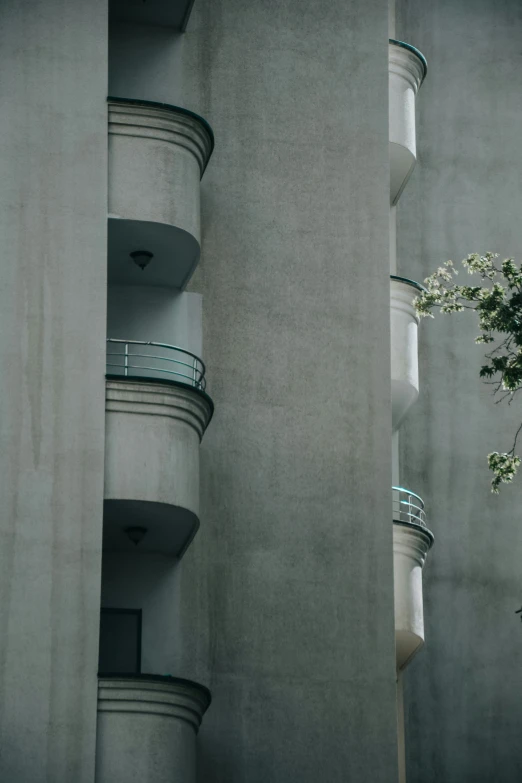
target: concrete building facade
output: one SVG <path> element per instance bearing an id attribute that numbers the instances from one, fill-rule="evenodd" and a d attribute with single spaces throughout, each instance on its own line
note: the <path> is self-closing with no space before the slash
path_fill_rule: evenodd
<path id="1" fill-rule="evenodd" d="M 436 542 L 425 576 L 426 649 L 413 661 L 405 679 L 405 698 L 408 778 L 412 783 L 518 781 L 522 773 L 522 752 L 517 738 L 521 715 L 519 695 L 522 688 L 522 640 L 520 624 L 514 612 L 521 606 L 520 558 L 522 539 L 520 521 L 520 480 L 504 488 L 498 497 L 491 494 L 486 454 L 509 449 L 520 418 L 516 400 L 511 407 L 494 404 L 489 388 L 478 381 L 484 346 L 474 345 L 476 322 L 466 313 L 423 323 L 419 359 L 421 393 L 401 431 L 401 477 L 427 500 Z M 448 258 L 458 262 L 470 252 L 491 250 L 521 262 L 522 230 L 519 215 L 522 192 L 518 130 L 521 122 L 521 62 L 522 10 L 518 2 L 404 2 L 397 5 L 397 36 L 415 42 L 428 57 L 429 73 L 417 111 L 418 162 L 397 209 L 398 272 L 421 281 Z"/>
<path id="2" fill-rule="evenodd" d="M 6 65 L 0 126 L 0 216 L 5 254 L 1 299 L 3 383 L 0 405 L 3 515 L 0 519 L 0 780 L 16 783 L 261 783 L 370 780 L 380 783 L 492 780 L 493 761 L 474 758 L 474 742 L 491 740 L 505 782 L 518 780 L 515 744 L 516 700 L 502 683 L 502 663 L 519 660 L 487 638 L 487 659 L 477 652 L 476 625 L 486 612 L 493 633 L 507 630 L 493 609 L 495 595 L 505 608 L 516 595 L 518 536 L 514 512 L 508 521 L 512 541 L 498 542 L 491 566 L 490 496 L 481 506 L 480 535 L 471 532 L 469 499 L 443 460 L 460 458 L 458 473 L 488 489 L 479 461 L 483 443 L 466 424 L 457 447 L 442 435 L 459 424 L 441 384 L 465 381 L 441 371 L 458 342 L 445 323 L 420 332 L 412 302 L 422 279 L 457 242 L 451 215 L 436 202 L 448 191 L 465 207 L 461 242 L 516 235 L 515 222 L 496 213 L 475 233 L 474 203 L 488 213 L 489 197 L 474 200 L 488 169 L 477 167 L 462 194 L 447 172 L 460 170 L 457 142 L 434 123 L 455 63 L 441 39 L 451 27 L 456 49 L 472 11 L 463 0 L 441 10 L 400 0 L 338 0 L 325 6 L 310 0 L 252 3 L 239 0 L 66 2 L 62 0 L 5 1 L 0 41 Z M 515 120 L 502 36 L 514 40 L 522 16 L 508 0 L 499 9 L 482 0 L 476 30 L 490 14 L 501 21 L 489 48 L 495 80 L 485 79 L 480 97 Z M 483 165 L 486 144 L 496 143 L 506 205 L 516 203 L 517 187 L 498 134 L 515 150 L 515 134 L 487 121 L 473 148 Z M 454 709 L 455 685 L 467 679 L 448 634 L 481 666 L 494 661 L 479 700 L 473 676 L 466 681 L 466 707 Z M 473 723 L 470 711 L 500 699 L 504 724 Z M 457 138 L 459 93 L 475 64 L 471 53 L 448 106 Z M 469 521 L 468 559 L 463 558 L 452 508 Z M 448 593 L 467 574 L 448 619 Z M 423 565 L 429 558 L 425 617 L 423 606 Z M 468 358 L 467 333 L 461 329 L 457 349 Z M 475 601 L 472 573 L 480 573 L 480 597 Z M 442 224 L 449 242 L 437 244 Z M 457 759 L 462 734 L 467 752 Z"/>

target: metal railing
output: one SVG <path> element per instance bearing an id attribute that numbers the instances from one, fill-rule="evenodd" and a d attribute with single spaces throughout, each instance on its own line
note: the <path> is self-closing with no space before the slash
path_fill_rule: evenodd
<path id="1" fill-rule="evenodd" d="M 205 373 L 206 369 L 202 360 L 191 352 L 172 345 L 155 342 L 107 338 L 107 360 L 106 365 L 108 374 L 130 377 L 167 378 L 186 384 L 201 390 L 205 390 L 206 384 Z"/>
<path id="2" fill-rule="evenodd" d="M 421 497 L 407 489 L 400 487 L 392 487 L 392 499 L 393 521 L 404 522 L 417 525 L 427 529 L 424 507 L 424 502 Z"/>

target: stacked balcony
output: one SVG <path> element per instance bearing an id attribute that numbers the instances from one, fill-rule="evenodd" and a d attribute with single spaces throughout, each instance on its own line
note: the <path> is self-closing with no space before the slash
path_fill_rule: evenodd
<path id="1" fill-rule="evenodd" d="M 205 120 L 184 109 L 152 102 L 109 98 L 108 310 L 103 561 L 96 783 L 146 780 L 150 783 L 165 783 L 172 780 L 195 781 L 195 738 L 204 713 L 211 700 L 206 687 L 186 679 L 176 669 L 176 660 L 182 658 L 172 626 L 176 619 L 171 608 L 176 605 L 176 569 L 199 527 L 199 446 L 213 413 L 213 403 L 206 390 L 206 368 L 201 357 L 201 296 L 183 291 L 200 258 L 200 181 L 213 148 L 213 134 Z"/>
<path id="2" fill-rule="evenodd" d="M 213 149 L 214 139 L 211 128 L 203 118 L 182 108 L 146 101 L 109 98 L 109 218 L 108 275 L 110 284 L 165 286 L 183 290 L 197 265 L 200 254 L 200 182 Z M 140 262 L 131 265 L 128 259 L 140 253 L 146 264 L 144 268 Z"/>
<path id="3" fill-rule="evenodd" d="M 424 643 L 424 625 L 422 572 L 427 553 L 433 544 L 433 535 L 427 527 L 423 501 L 418 495 L 402 487 L 392 487 L 394 570 L 395 631 L 396 639 L 396 662 L 398 670 L 403 669 Z"/>
<path id="4" fill-rule="evenodd" d="M 417 157 L 416 144 L 415 104 L 418 91 L 427 73 L 427 66 L 425 58 L 415 47 L 403 42 L 390 39 L 389 44 L 389 145 L 390 167 L 390 200 L 392 205 L 396 204 L 415 166 Z"/>
<path id="5" fill-rule="evenodd" d="M 423 501 L 417 494 L 405 488 L 396 486 L 392 488 L 392 512 L 393 528 L 396 659 L 397 670 L 404 669 L 424 643 L 424 625 L 422 572 L 427 554 L 433 543 L 433 535 L 427 527 Z M 390 201 L 392 208 L 396 205 L 412 173 L 417 160 L 415 113 L 416 96 L 427 72 L 426 60 L 416 48 L 404 42 L 389 40 L 389 113 Z M 415 312 L 414 300 L 423 289 L 418 282 L 393 274 L 390 279 L 391 386 L 392 410 L 392 433 L 397 433 L 419 395 L 418 338 L 419 320 Z"/>
<path id="6" fill-rule="evenodd" d="M 128 531 L 142 529 L 144 533 L 140 546 L 140 551 L 161 553 L 181 558 L 199 527 L 199 446 L 213 411 L 212 401 L 205 391 L 205 366 L 198 357 L 178 347 L 155 342 L 128 341 L 109 338 L 107 344 L 105 497 L 104 546 L 111 551 L 127 551 L 135 546 Z"/>

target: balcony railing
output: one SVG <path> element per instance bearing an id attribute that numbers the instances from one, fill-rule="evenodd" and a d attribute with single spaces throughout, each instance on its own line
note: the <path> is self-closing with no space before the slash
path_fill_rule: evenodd
<path id="1" fill-rule="evenodd" d="M 424 507 L 424 502 L 421 497 L 407 489 L 400 487 L 392 487 L 392 496 L 393 522 L 401 522 L 416 525 L 421 527 L 427 529 Z"/>
<path id="2" fill-rule="evenodd" d="M 205 374 L 206 369 L 202 360 L 191 352 L 172 345 L 155 342 L 107 338 L 107 373 L 111 375 L 121 375 L 125 377 L 144 378 L 162 378 L 177 381 L 201 390 L 205 390 L 206 384 Z"/>

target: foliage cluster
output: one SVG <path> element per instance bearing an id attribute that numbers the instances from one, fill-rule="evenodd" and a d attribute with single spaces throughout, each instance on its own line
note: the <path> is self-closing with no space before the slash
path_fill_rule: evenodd
<path id="1" fill-rule="evenodd" d="M 477 314 L 479 333 L 474 341 L 490 346 L 480 371 L 480 376 L 486 383 L 491 384 L 498 403 L 507 398 L 510 404 L 516 394 L 522 387 L 522 268 L 510 258 L 498 263 L 498 254 L 489 252 L 482 255 L 471 253 L 461 263 L 468 274 L 478 278 L 476 285 L 461 285 L 456 282 L 458 271 L 452 261 L 448 261 L 425 280 L 426 289 L 413 301 L 419 317 L 433 317 L 433 310 L 438 308 L 443 313 L 449 314 L 471 309 Z M 522 460 L 515 452 L 518 437 L 522 429 L 522 423 L 515 434 L 511 450 L 507 452 L 493 452 L 488 455 L 488 464 L 494 475 L 492 482 L 492 491 L 498 493 L 501 484 L 511 482 Z"/>

